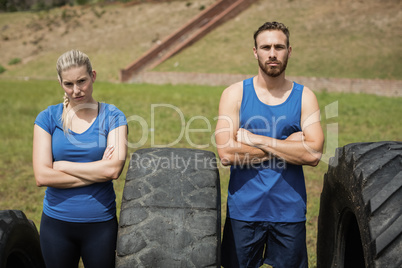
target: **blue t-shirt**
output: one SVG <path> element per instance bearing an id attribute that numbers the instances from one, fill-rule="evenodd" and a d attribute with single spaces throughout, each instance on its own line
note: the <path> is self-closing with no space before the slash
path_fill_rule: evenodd
<path id="1" fill-rule="evenodd" d="M 50 134 L 52 138 L 52 151 L 53 161 L 90 162 L 101 160 L 107 145 L 107 141 L 108 133 L 112 130 L 127 123 L 125 115 L 113 105 L 100 103 L 99 112 L 97 117 L 91 126 L 85 131 L 79 134 L 69 130 L 69 134 L 66 135 L 63 131 L 61 117 L 63 109 L 63 104 L 62 103 L 48 107 L 38 115 L 35 121 L 36 124 Z M 115 217 L 116 211 L 115 194 L 112 181 L 97 183 L 83 187 L 63 189 L 48 187 L 45 194 L 43 205 L 43 212 L 48 216 L 60 220 L 71 222 L 100 222 L 109 220 Z"/>
<path id="2" fill-rule="evenodd" d="M 305 221 L 306 207 L 306 191 L 302 166 L 287 163 L 277 157 L 259 164 L 254 164 L 250 166 L 242 165 L 232 166 L 231 170 L 228 193 L 228 217 L 239 220 L 248 221 L 293 222 Z M 303 86 L 295 83 L 289 96 L 284 102 L 278 105 L 268 105 L 260 101 L 255 91 L 252 78 L 243 81 L 243 96 L 240 111 L 240 127 L 248 130 L 253 133 L 283 140 L 293 133 L 301 130 L 300 118 L 301 114 L 301 105 Z"/>

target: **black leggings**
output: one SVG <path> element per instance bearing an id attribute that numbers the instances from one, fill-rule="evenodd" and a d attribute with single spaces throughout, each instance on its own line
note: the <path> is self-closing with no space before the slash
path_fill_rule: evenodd
<path id="1" fill-rule="evenodd" d="M 45 263 L 47 268 L 74 268 L 78 267 L 79 260 L 81 256 L 86 268 L 111 268 L 115 266 L 115 254 L 117 234 L 117 221 L 116 217 L 110 221 L 95 223 L 79 223 L 67 222 L 54 219 L 47 216 L 43 212 L 40 227 L 40 240 L 41 248 Z"/>

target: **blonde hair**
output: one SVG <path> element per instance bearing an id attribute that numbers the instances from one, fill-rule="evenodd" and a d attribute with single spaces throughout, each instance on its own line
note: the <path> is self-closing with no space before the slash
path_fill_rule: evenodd
<path id="1" fill-rule="evenodd" d="M 62 78 L 61 73 L 71 68 L 76 67 L 80 67 L 85 66 L 87 70 L 88 74 L 92 75 L 92 66 L 88 56 L 84 53 L 78 50 L 70 50 L 61 55 L 58 59 L 56 64 L 56 68 L 58 76 L 59 81 L 62 82 Z M 64 133 L 68 133 L 68 130 L 71 124 L 71 123 L 67 115 L 69 113 L 67 108 L 69 104 L 69 98 L 65 92 L 64 97 L 63 106 L 63 111 L 61 116 L 61 120 L 63 125 L 63 129 Z"/>

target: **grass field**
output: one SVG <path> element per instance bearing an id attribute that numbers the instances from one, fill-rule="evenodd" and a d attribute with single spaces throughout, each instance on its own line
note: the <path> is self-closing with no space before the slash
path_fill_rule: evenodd
<path id="1" fill-rule="evenodd" d="M 0 66 L 7 70 L 0 75 L 0 141 L 0 209 L 20 209 L 39 226 L 45 189 L 36 187 L 32 169 L 32 141 L 33 123 L 37 114 L 48 106 L 62 101 L 62 91 L 56 82 L 55 61 L 62 52 L 74 48 L 81 49 L 89 55 L 98 74 L 94 92 L 96 100 L 114 104 L 124 112 L 129 120 L 129 154 L 140 148 L 169 144 L 173 147 L 199 148 L 215 152 L 214 135 L 219 98 L 224 87 L 117 84 L 119 70 L 127 65 L 201 11 L 203 7 L 213 4 L 214 0 L 175 0 L 162 3 L 131 5 L 120 3 L 104 5 L 67 6 L 46 11 L 32 12 L 0 13 L 0 49 L 8 53 L 0 53 Z M 398 0 L 379 1 L 375 0 L 356 1 L 276 0 L 268 1 L 260 0 L 235 18 L 224 24 L 193 45 L 156 68 L 156 71 L 162 71 L 251 74 L 256 72 L 256 64 L 252 54 L 252 34 L 264 21 L 275 20 L 283 22 L 290 28 L 293 53 L 288 66 L 287 74 L 294 76 L 382 79 L 402 80 L 402 22 L 402 2 Z M 401 98 L 390 98 L 361 94 L 329 93 L 324 91 L 317 94 L 322 114 L 322 126 L 326 136 L 325 151 L 321 162 L 316 168 L 304 167 L 308 196 L 307 229 L 307 241 L 310 267 L 315 267 L 316 258 L 315 249 L 320 195 L 329 157 L 333 154 L 336 147 L 355 142 L 369 142 L 389 140 L 402 140 L 402 127 L 398 119 L 402 114 Z M 222 221 L 225 217 L 229 172 L 227 168 L 220 167 L 220 174 L 222 194 Z M 115 185 L 119 209 L 127 166 Z M 206 129 L 180 137 L 183 128 Z"/>
<path id="2" fill-rule="evenodd" d="M 116 84 L 96 81 L 94 93 L 96 100 L 114 104 L 122 110 L 129 119 L 129 153 L 133 153 L 136 149 L 160 145 L 172 144 L 172 147 L 200 148 L 215 152 L 213 134 L 216 123 L 218 104 L 223 87 L 150 85 Z M 22 80 L 4 80 L 0 81 L 0 93 L 2 97 L 0 101 L 1 122 L 0 127 L 1 146 L 0 167 L 0 209 L 20 209 L 39 226 L 44 189 L 36 187 L 32 169 L 32 139 L 33 123 L 38 113 L 49 105 L 59 103 L 62 99 L 62 91 L 56 81 Z M 402 127 L 398 119 L 402 113 L 401 99 L 361 94 L 336 94 L 323 92 L 317 94 L 322 115 L 322 124 L 326 137 L 326 151 L 322 162 L 315 168 L 305 167 L 308 198 L 307 228 L 308 249 L 310 266 L 315 267 L 316 256 L 315 249 L 319 200 L 322 187 L 323 176 L 326 170 L 328 157 L 334 153 L 334 148 L 354 142 L 367 142 L 387 140 L 402 140 Z M 224 219 L 226 209 L 225 205 L 229 171 L 225 168 L 220 167 L 220 175 L 222 191 L 222 219 Z M 127 166 L 122 175 L 115 183 L 118 207 L 120 207 L 122 193 Z M 183 127 L 194 129 L 205 129 L 205 132 L 192 133 L 179 138 Z"/>

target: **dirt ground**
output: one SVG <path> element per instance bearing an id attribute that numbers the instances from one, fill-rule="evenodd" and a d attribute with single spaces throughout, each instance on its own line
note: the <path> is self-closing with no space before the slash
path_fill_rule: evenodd
<path id="1" fill-rule="evenodd" d="M 109 55 L 103 52 L 104 57 L 115 57 L 116 61 L 129 63 L 147 50 L 158 41 L 172 32 L 214 2 L 213 0 L 169 1 L 156 1 L 161 3 L 156 4 L 149 1 L 136 1 L 125 4 L 119 3 L 104 5 L 68 6 L 52 9 L 48 11 L 7 13 L 0 13 L 0 64 L 7 68 L 9 74 L 13 76 L 12 70 L 21 67 L 9 65 L 10 60 L 18 57 L 23 66 L 32 61 L 45 62 L 45 57 L 52 57 L 52 61 L 63 52 L 72 48 L 76 48 L 85 51 L 90 51 L 92 55 L 99 51 L 110 51 Z M 46 72 L 37 76 L 47 77 Z M 151 31 L 148 25 L 153 25 Z"/>
<path id="2" fill-rule="evenodd" d="M 29 77 L 43 79 L 55 78 L 54 63 L 60 54 L 72 48 L 76 48 L 85 51 L 90 57 L 97 71 L 99 80 L 117 82 L 119 78 L 119 68 L 124 68 L 164 38 L 179 28 L 204 9 L 218 0 L 135 0 L 129 3 L 116 3 L 105 5 L 67 6 L 46 11 L 30 12 L 4 13 L 0 14 L 0 64 L 8 70 L 0 77 L 21 78 Z M 351 3 L 345 0 L 338 0 L 326 5 L 321 5 L 313 12 L 307 12 L 310 19 L 305 26 L 307 31 L 302 32 L 316 32 L 317 24 L 334 29 L 345 31 L 353 24 L 355 28 L 364 24 L 359 21 L 368 21 L 372 27 L 383 29 L 381 33 L 385 34 L 392 24 L 393 33 L 402 31 L 401 20 L 402 12 L 394 13 L 395 9 L 389 7 L 400 6 L 399 0 L 388 0 L 379 2 L 375 0 L 362 0 Z M 265 10 L 291 6 L 304 13 L 305 6 L 311 6 L 317 0 L 285 1 L 262 1 L 258 1 L 258 10 L 252 11 L 261 13 Z M 13 65 L 9 63 L 14 59 L 20 59 L 20 63 Z M 330 8 L 331 19 L 322 15 L 327 13 Z M 235 62 L 242 62 L 240 58 L 231 60 Z M 381 49 L 389 49 L 386 43 Z M 364 11 L 357 14 L 353 14 L 360 9 Z M 355 17 L 354 21 L 350 21 L 349 17 Z M 377 38 L 375 42 L 381 42 L 381 38 Z M 224 58 L 220 61 L 230 61 Z M 325 17 L 329 21 L 324 23 Z M 295 31 L 294 35 L 301 34 Z M 394 51 L 398 57 L 398 51 Z M 364 44 L 369 47 L 370 43 Z"/>

